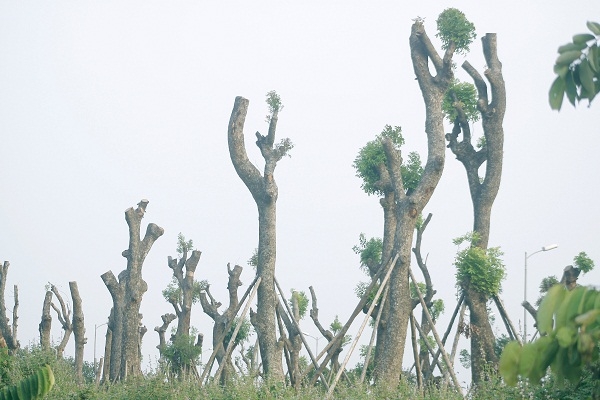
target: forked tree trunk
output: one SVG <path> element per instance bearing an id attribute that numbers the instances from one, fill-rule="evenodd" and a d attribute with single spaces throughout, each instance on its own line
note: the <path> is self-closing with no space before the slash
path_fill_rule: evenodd
<path id="1" fill-rule="evenodd" d="M 442 59 L 437 53 L 427 35 L 421 21 L 417 21 L 413 24 L 409 43 L 413 66 L 425 104 L 426 114 L 425 128 L 428 145 L 427 159 L 421 180 L 415 190 L 409 194 L 405 192 L 401 174 L 401 157 L 389 140 L 383 140 L 387 161 L 387 167 L 394 189 L 395 199 L 396 229 L 393 252 L 398 258 L 390 279 L 389 303 L 390 307 L 386 322 L 386 331 L 380 341 L 375 369 L 375 378 L 379 384 L 395 386 L 400 379 L 409 317 L 412 308 L 408 280 L 408 269 L 410 264 L 412 240 L 417 219 L 433 193 L 442 174 L 445 158 L 445 147 L 442 105 L 443 97 L 453 78 L 452 59 L 455 47 L 451 42 Z M 430 74 L 429 61 L 437 72 L 435 77 Z"/>
<path id="2" fill-rule="evenodd" d="M 251 319 L 257 333 L 264 372 L 269 378 L 278 381 L 283 381 L 284 377 L 281 356 L 281 345 L 276 338 L 276 321 L 275 312 L 277 301 L 274 284 L 274 280 L 276 260 L 276 203 L 278 195 L 278 189 L 273 175 L 277 162 L 285 155 L 286 149 L 280 146 L 274 146 L 275 133 L 278 116 L 277 108 L 270 117 L 269 132 L 267 136 L 263 136 L 257 132 L 257 144 L 265 161 L 264 173 L 262 174 L 249 160 L 245 149 L 243 129 L 249 101 L 241 97 L 236 97 L 229 124 L 228 133 L 228 141 L 231 160 L 238 175 L 250 191 L 257 205 L 259 217 L 259 231 L 257 273 L 262 279 L 257 294 L 257 313 L 251 312 Z"/>
<path id="3" fill-rule="evenodd" d="M 73 320 L 72 324 L 75 341 L 75 370 L 78 383 L 83 383 L 83 365 L 84 347 L 87 340 L 85 337 L 85 331 L 84 316 L 82 308 L 82 301 L 78 289 L 77 283 L 73 280 L 69 285 L 73 302 Z"/>
<path id="4" fill-rule="evenodd" d="M 471 142 L 471 134 L 468 122 L 462 109 L 457 105 L 458 116 L 452 133 L 446 135 L 448 146 L 465 167 L 472 201 L 474 218 L 473 229 L 479 240 L 473 244 L 485 250 L 488 246 L 492 206 L 500 186 L 503 163 L 503 143 L 504 139 L 503 122 L 506 106 L 506 92 L 500 62 L 497 55 L 497 47 L 496 34 L 489 33 L 482 37 L 483 50 L 487 65 L 487 69 L 484 73 L 491 86 L 491 102 L 488 97 L 488 88 L 480 74 L 467 62 L 463 63 L 463 67 L 472 78 L 478 91 L 478 110 L 481 115 L 485 141 L 481 149 L 476 151 Z M 498 361 L 494 349 L 495 337 L 489 321 L 487 306 L 488 297 L 469 287 L 464 289 L 466 295 L 465 300 L 470 310 L 471 338 L 472 382 L 476 384 L 487 377 L 486 369 L 496 370 Z M 481 181 L 478 170 L 485 163 L 485 177 Z M 458 142 L 458 135 L 462 132 L 462 140 Z"/>
<path id="5" fill-rule="evenodd" d="M 142 316 L 139 312 L 143 295 L 147 290 L 147 284 L 142 277 L 142 269 L 143 263 L 154 242 L 164 233 L 164 229 L 153 223 L 149 223 L 143 240 L 140 234 L 141 222 L 149 200 L 142 199 L 136 209 L 130 208 L 125 211 L 125 218 L 129 228 L 129 248 L 121 253 L 127 260 L 127 272 L 125 276 L 125 292 L 123 314 L 123 333 L 120 378 L 141 376 L 141 362 L 139 346 L 141 342 L 140 333 L 140 327 Z"/>
<path id="6" fill-rule="evenodd" d="M 173 275 L 176 279 L 182 294 L 180 302 L 173 298 L 171 302 L 177 315 L 178 323 L 176 335 L 189 335 L 191 320 L 191 312 L 193 303 L 194 279 L 194 275 L 201 256 L 201 252 L 197 250 L 193 250 L 188 260 L 187 250 L 184 249 L 182 257 L 179 261 L 170 257 L 168 259 L 168 265 L 173 271 Z"/>
<path id="7" fill-rule="evenodd" d="M 52 321 L 51 308 L 51 303 L 53 294 L 49 289 L 46 293 L 43 305 L 43 309 L 42 314 L 41 321 L 39 325 L 40 343 L 42 350 L 49 350 L 51 346 L 50 338 Z"/>
<path id="8" fill-rule="evenodd" d="M 9 261 L 4 261 L 4 262 L 0 270 L 0 330 L 3 337 L 10 352 L 13 352 L 19 348 L 19 344 L 16 338 L 13 333 L 13 329 L 9 322 L 6 311 L 5 296 L 5 290 L 6 286 L 7 276 L 8 269 L 10 265 Z M 13 316 L 14 319 L 14 313 Z"/>
<path id="9" fill-rule="evenodd" d="M 62 358 L 64 351 L 69 340 L 73 330 L 71 316 L 71 310 L 67 306 L 60 293 L 55 285 L 51 285 L 51 290 L 54 295 L 57 299 L 60 305 L 60 309 L 53 303 L 51 303 L 51 307 L 54 309 L 57 314 L 57 317 L 61 325 L 64 332 L 61 340 L 59 344 L 56 349 L 57 355 L 58 358 Z"/>

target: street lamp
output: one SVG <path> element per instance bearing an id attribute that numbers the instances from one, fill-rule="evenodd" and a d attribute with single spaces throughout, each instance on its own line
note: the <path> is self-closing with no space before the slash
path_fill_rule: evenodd
<path id="1" fill-rule="evenodd" d="M 525 251 L 524 266 L 524 302 L 528 301 L 527 300 L 527 260 L 534 255 L 538 253 L 543 252 L 549 251 L 557 248 L 559 246 L 556 244 L 552 244 L 543 247 L 539 250 L 529 254 Z M 526 343 L 527 341 L 527 309 L 524 308 L 524 312 L 523 327 L 524 327 L 523 342 Z"/>
<path id="2" fill-rule="evenodd" d="M 305 332 L 302 332 L 303 334 L 312 338 L 315 339 L 316 343 L 315 356 L 318 356 L 318 342 L 320 338 L 321 337 L 316 337 Z"/>
<path id="3" fill-rule="evenodd" d="M 97 369 L 96 352 L 96 343 L 97 333 L 97 329 L 103 326 L 108 324 L 108 322 L 100 325 L 96 325 L 95 323 L 94 342 L 94 376 L 96 376 Z"/>

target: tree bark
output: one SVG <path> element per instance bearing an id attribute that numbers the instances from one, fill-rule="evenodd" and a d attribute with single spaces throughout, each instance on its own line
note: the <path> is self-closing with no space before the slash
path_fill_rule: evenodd
<path id="1" fill-rule="evenodd" d="M 506 93 L 501 64 L 497 55 L 497 47 L 496 34 L 489 33 L 482 37 L 483 50 L 487 65 L 484 74 L 491 86 L 491 101 L 489 101 L 487 84 L 478 72 L 467 62 L 463 63 L 463 68 L 472 77 L 478 92 L 478 110 L 481 115 L 485 141 L 480 150 L 476 151 L 472 145 L 469 125 L 460 105 L 456 105 L 458 116 L 452 133 L 446 135 L 448 146 L 464 166 L 466 171 L 474 212 L 473 232 L 477 233 L 477 241 L 473 244 L 485 250 L 488 247 L 492 207 L 500 186 L 503 163 L 503 151 L 504 133 L 502 125 L 506 107 Z M 494 351 L 495 337 L 489 321 L 489 317 L 486 305 L 489 298 L 471 288 L 463 288 L 466 295 L 465 299 L 470 311 L 471 337 L 472 382 L 476 384 L 487 377 L 487 369 L 497 370 L 498 359 Z M 481 180 L 478 171 L 485 161 L 485 177 Z M 458 135 L 462 132 L 462 140 L 458 142 Z"/>
<path id="2" fill-rule="evenodd" d="M 52 316 L 50 311 L 51 309 L 52 293 L 49 289 L 46 293 L 43 305 L 43 309 L 42 314 L 41 321 L 39 325 L 40 343 L 42 350 L 49 350 L 51 346 L 50 337 L 51 332 Z"/>
<path id="3" fill-rule="evenodd" d="M 375 369 L 375 378 L 379 384 L 395 386 L 400 378 L 409 317 L 413 302 L 410 297 L 408 278 L 408 268 L 410 264 L 412 240 L 417 219 L 433 193 L 442 174 L 445 158 L 445 147 L 442 105 L 443 97 L 453 78 L 452 59 L 455 47 L 451 42 L 442 59 L 435 50 L 426 33 L 422 21 L 416 21 L 412 27 L 410 39 L 411 56 L 414 69 L 425 104 L 426 114 L 425 128 L 428 145 L 427 159 L 421 179 L 414 191 L 410 193 L 405 192 L 401 174 L 401 157 L 388 139 L 383 142 L 387 160 L 387 167 L 394 189 L 395 201 L 396 227 L 393 251 L 398 257 L 390 279 L 389 308 L 384 336 L 380 341 Z M 429 67 L 430 60 L 437 74 L 432 76 Z"/>
<path id="4" fill-rule="evenodd" d="M 275 313 L 277 301 L 274 284 L 274 280 L 276 260 L 276 203 L 278 195 L 278 189 L 273 175 L 277 163 L 285 154 L 285 150 L 278 146 L 274 146 L 275 133 L 278 116 L 277 108 L 270 117 L 269 134 L 264 136 L 257 132 L 257 144 L 265 161 L 265 165 L 263 174 L 249 161 L 245 147 L 243 129 L 249 101 L 241 97 L 236 97 L 229 124 L 228 133 L 228 143 L 231 160 L 238 175 L 249 190 L 257 205 L 259 217 L 259 230 L 257 275 L 262 279 L 257 294 L 257 310 L 256 314 L 251 313 L 251 318 L 257 333 L 263 366 L 266 376 L 276 381 L 283 381 L 284 377 L 283 370 L 276 333 L 276 322 Z"/>
<path id="5" fill-rule="evenodd" d="M 127 260 L 127 272 L 125 276 L 125 290 L 123 314 L 123 321 L 122 358 L 120 374 L 120 378 L 132 377 L 141 375 L 141 361 L 139 350 L 141 340 L 140 335 L 140 327 L 142 316 L 139 312 L 143 295 L 147 290 L 147 284 L 142 277 L 142 269 L 143 263 L 154 242 L 164 233 L 164 229 L 153 223 L 148 224 L 144 238 L 140 240 L 141 221 L 145 212 L 149 200 L 142 199 L 136 209 L 130 208 L 125 211 L 125 218 L 129 228 L 129 248 L 121 253 Z"/>
<path id="6" fill-rule="evenodd" d="M 9 320 L 7 316 L 6 310 L 5 299 L 5 290 L 6 286 L 7 276 L 8 269 L 10 265 L 9 261 L 4 261 L 0 271 L 0 330 L 10 352 L 13 352 L 19 348 L 19 344 L 16 338 L 13 334 L 13 328 L 9 324 Z"/>
<path id="7" fill-rule="evenodd" d="M 69 285 L 73 302 L 73 320 L 72 324 L 75 341 L 75 370 L 78 383 L 83 383 L 83 365 L 84 347 L 87 341 L 85 337 L 85 331 L 84 316 L 82 308 L 82 301 L 78 289 L 77 283 L 73 280 Z"/>

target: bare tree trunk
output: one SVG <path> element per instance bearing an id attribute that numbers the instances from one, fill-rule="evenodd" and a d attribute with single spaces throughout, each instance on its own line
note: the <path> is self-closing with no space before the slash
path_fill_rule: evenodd
<path id="1" fill-rule="evenodd" d="M 68 284 L 69 285 L 73 302 L 73 321 L 72 323 L 75 341 L 75 370 L 78 383 L 83 383 L 83 365 L 84 347 L 87 340 L 85 337 L 85 331 L 84 316 L 82 308 L 82 303 L 77 284 L 74 280 Z"/>
<path id="2" fill-rule="evenodd" d="M 18 290 L 18 286 L 14 284 L 14 305 L 12 315 L 13 313 L 12 334 L 13 340 L 17 342 L 18 343 L 17 337 L 18 338 L 17 332 L 18 330 L 18 309 L 19 305 Z"/>
<path id="3" fill-rule="evenodd" d="M 107 334 L 106 339 L 111 341 L 110 345 L 105 346 L 110 349 L 110 354 L 105 354 L 105 361 L 109 363 L 109 368 L 105 370 L 105 376 L 108 371 L 108 378 L 110 382 L 114 382 L 120 376 L 122 359 L 123 321 L 124 297 L 125 287 L 125 279 L 126 271 L 122 271 L 119 275 L 119 280 L 117 280 L 111 270 L 101 275 L 103 281 L 110 292 L 113 302 L 113 306 L 109 318 Z"/>
<path id="4" fill-rule="evenodd" d="M 251 312 L 251 319 L 255 327 L 260 345 L 260 350 L 265 374 L 275 381 L 283 381 L 284 377 L 280 353 L 280 344 L 277 342 L 275 312 L 277 301 L 274 284 L 274 280 L 276 260 L 276 203 L 278 195 L 278 189 L 273 175 L 277 163 L 291 147 L 289 141 L 283 140 L 282 144 L 274 145 L 275 133 L 278 117 L 279 106 L 272 107 L 268 135 L 264 136 L 257 132 L 257 144 L 265 161 L 265 165 L 263 174 L 249 161 L 245 147 L 243 129 L 249 101 L 241 97 L 236 97 L 229 124 L 228 133 L 228 141 L 231 160 L 238 175 L 250 191 L 257 205 L 259 217 L 259 232 L 257 274 L 262 280 L 258 289 L 257 310 L 255 314 Z"/>
<path id="5" fill-rule="evenodd" d="M 59 302 L 60 306 L 60 310 L 54 303 L 51 303 L 51 307 L 54 309 L 57 314 L 57 317 L 61 325 L 64 332 L 63 337 L 56 350 L 57 354 L 57 358 L 62 358 L 64 351 L 72 333 L 73 329 L 71 319 L 71 310 L 67 306 L 62 297 L 62 296 L 55 285 L 51 285 L 51 290 L 52 292 Z"/>
<path id="6" fill-rule="evenodd" d="M 173 271 L 173 276 L 176 278 L 182 293 L 180 304 L 174 298 L 172 304 L 178 317 L 177 336 L 184 335 L 189 335 L 191 320 L 191 311 L 193 303 L 193 294 L 194 276 L 201 254 L 199 250 L 194 250 L 188 259 L 186 249 L 184 249 L 182 257 L 179 261 L 170 257 L 168 259 L 168 265 Z M 185 275 L 184 273 L 185 266 Z"/>
<path id="7" fill-rule="evenodd" d="M 129 228 L 129 248 L 121 253 L 127 260 L 127 272 L 125 276 L 125 292 L 123 314 L 123 333 L 120 378 L 141 376 L 141 361 L 139 348 L 141 340 L 140 335 L 140 325 L 142 316 L 139 312 L 143 295 L 147 290 L 147 284 L 142 277 L 142 269 L 143 263 L 154 242 L 164 233 L 164 229 L 153 223 L 149 223 L 143 240 L 140 235 L 141 223 L 149 200 L 142 199 L 136 209 L 130 208 L 125 211 L 125 218 Z"/>
<path id="8" fill-rule="evenodd" d="M 9 324 L 9 320 L 6 313 L 5 296 L 5 292 L 7 276 L 8 269 L 10 265 L 9 261 L 4 261 L 0 274 L 0 330 L 10 352 L 14 352 L 19 346 L 18 342 L 13 334 L 13 328 Z"/>
<path id="9" fill-rule="evenodd" d="M 389 139 L 383 142 L 387 160 L 387 167 L 394 190 L 396 201 L 395 211 L 397 223 L 393 253 L 399 256 L 390 280 L 389 304 L 390 308 L 387 318 L 385 335 L 381 341 L 375 372 L 376 382 L 394 387 L 400 378 L 409 317 L 413 302 L 410 297 L 408 278 L 408 271 L 410 263 L 413 235 L 417 219 L 433 193 L 442 174 L 445 158 L 445 147 L 442 105 L 443 97 L 453 78 L 452 59 L 455 47 L 451 42 L 442 59 L 434 48 L 425 31 L 422 21 L 418 20 L 413 24 L 409 43 L 410 43 L 412 62 L 425 104 L 426 114 L 425 128 L 428 145 L 427 159 L 421 179 L 415 190 L 410 193 L 405 192 L 401 174 L 401 158 L 399 152 L 395 150 Z M 437 75 L 432 77 L 429 62 L 432 63 Z"/>
<path id="10" fill-rule="evenodd" d="M 491 101 L 489 101 L 487 85 L 479 73 L 467 62 L 463 63 L 463 69 L 472 77 L 478 92 L 478 110 L 481 115 L 485 141 L 480 150 L 476 151 L 471 142 L 471 134 L 467 119 L 459 104 L 456 105 L 458 116 L 452 133 L 446 135 L 448 146 L 464 166 L 466 171 L 473 207 L 474 216 L 473 231 L 478 234 L 478 240 L 474 245 L 487 250 L 490 233 L 490 224 L 492 207 L 500 186 L 503 163 L 503 151 L 504 133 L 502 125 L 506 107 L 506 92 L 500 62 L 497 55 L 497 47 L 496 34 L 489 33 L 482 37 L 483 50 L 487 65 L 484 74 L 491 85 Z M 472 382 L 476 384 L 487 377 L 486 368 L 497 369 L 498 359 L 494 351 L 495 337 L 489 321 L 487 306 L 488 296 L 483 295 L 472 288 L 463 288 L 466 295 L 465 300 L 470 310 L 471 338 Z M 485 178 L 480 179 L 478 170 L 485 162 Z M 462 140 L 458 143 L 458 136 L 462 132 Z"/>
<path id="11" fill-rule="evenodd" d="M 102 378 L 101 383 L 105 383 L 110 380 L 111 358 L 112 332 L 109 326 L 107 328 L 105 339 L 105 344 L 104 357 L 102 371 Z"/>
<path id="12" fill-rule="evenodd" d="M 43 305 L 43 310 L 40 325 L 39 323 L 40 343 L 42 350 L 49 350 L 51 345 L 50 339 L 52 319 L 51 312 L 51 303 L 53 294 L 49 289 L 46 293 Z"/>
<path id="13" fill-rule="evenodd" d="M 154 330 L 158 333 L 159 337 L 159 344 L 157 347 L 162 360 L 164 350 L 166 346 L 166 339 L 165 334 L 170 324 L 173 320 L 177 318 L 175 314 L 168 313 L 161 316 L 163 324 L 154 328 Z"/>

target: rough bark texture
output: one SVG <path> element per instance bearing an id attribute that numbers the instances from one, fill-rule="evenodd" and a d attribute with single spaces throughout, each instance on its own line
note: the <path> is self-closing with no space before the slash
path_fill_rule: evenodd
<path id="1" fill-rule="evenodd" d="M 251 319 L 257 333 L 264 372 L 271 379 L 278 381 L 283 381 L 284 377 L 280 353 L 281 345 L 277 342 L 275 312 L 277 301 L 274 284 L 274 279 L 276 260 L 276 203 L 278 195 L 278 189 L 273 175 L 277 163 L 285 154 L 280 147 L 274 146 L 275 132 L 278 116 L 277 109 L 271 116 L 268 136 L 263 136 L 257 132 L 257 144 L 265 161 L 265 165 L 263 174 L 249 161 L 245 147 L 243 129 L 249 101 L 241 97 L 236 97 L 229 124 L 228 133 L 228 141 L 231 160 L 238 175 L 250 191 L 257 205 L 259 217 L 259 231 L 257 273 L 262 279 L 257 292 L 257 311 L 255 315 L 251 310 Z"/>
<path id="2" fill-rule="evenodd" d="M 300 332 L 297 328 L 300 318 L 297 297 L 292 295 L 292 310 L 293 315 L 289 316 L 280 302 L 278 302 L 277 311 L 277 315 L 280 316 L 281 320 L 287 331 L 287 337 L 284 336 L 284 340 L 286 356 L 288 360 L 288 372 L 290 381 L 290 385 L 296 389 L 300 388 L 301 381 L 300 366 L 300 357 L 299 353 L 302 348 L 302 340 L 300 336 Z M 283 330 L 281 330 L 282 334 L 283 337 Z M 291 320 L 293 317 L 294 321 Z"/>
<path id="3" fill-rule="evenodd" d="M 506 107 L 506 91 L 501 69 L 503 69 L 497 55 L 496 34 L 488 33 L 482 38 L 483 50 L 487 65 L 484 74 L 491 86 L 491 101 L 489 100 L 487 84 L 478 72 L 467 62 L 463 63 L 463 68 L 472 77 L 478 92 L 478 110 L 481 115 L 485 142 L 480 150 L 475 150 L 471 142 L 471 135 L 468 123 L 459 105 L 457 105 L 458 116 L 452 133 L 447 134 L 448 146 L 465 167 L 473 206 L 474 219 L 473 232 L 477 233 L 478 240 L 474 245 L 487 250 L 490 233 L 490 224 L 492 207 L 500 186 L 503 162 L 503 151 L 504 133 L 502 125 Z M 465 300 L 470 310 L 471 338 L 472 381 L 475 385 L 487 376 L 486 368 L 497 369 L 498 360 L 494 350 L 495 338 L 490 324 L 486 305 L 489 298 L 470 287 L 465 287 Z M 478 171 L 485 161 L 485 176 L 481 181 Z M 458 142 L 458 135 L 462 132 L 462 140 Z"/>
<path id="4" fill-rule="evenodd" d="M 393 253 L 399 256 L 390 279 L 389 306 L 384 337 L 379 340 L 375 370 L 375 377 L 378 382 L 385 385 L 396 385 L 400 377 L 409 317 L 413 302 L 410 297 L 408 278 L 408 268 L 410 264 L 412 239 L 417 219 L 433 193 L 442 174 L 445 158 L 445 146 L 443 122 L 442 103 L 443 97 L 453 77 L 452 68 L 452 56 L 454 52 L 454 45 L 450 45 L 442 59 L 435 50 L 427 35 L 421 21 L 416 21 L 412 27 L 410 39 L 411 56 L 414 69 L 425 104 L 426 114 L 425 129 L 428 145 L 427 159 L 422 177 L 417 187 L 409 194 L 405 192 L 400 170 L 401 158 L 389 140 L 384 141 L 388 170 L 394 190 L 395 198 L 396 227 Z M 431 62 L 436 72 L 435 77 L 430 73 L 429 62 Z"/>
<path id="5" fill-rule="evenodd" d="M 43 309 L 42 314 L 41 321 L 39 325 L 40 343 L 42 350 L 49 350 L 51 345 L 50 338 L 52 320 L 51 309 L 52 293 L 49 289 L 46 293 L 43 305 Z"/>
<path id="6" fill-rule="evenodd" d="M 83 383 L 83 365 L 84 347 L 87 341 L 85 337 L 85 331 L 84 316 L 82 306 L 82 301 L 78 289 L 77 283 L 73 280 L 69 285 L 73 302 L 73 320 L 72 324 L 75 341 L 75 372 L 78 383 Z"/>
<path id="7" fill-rule="evenodd" d="M 177 318 L 176 314 L 168 313 L 161 316 L 163 324 L 154 328 L 154 330 L 158 333 L 159 337 L 159 344 L 157 347 L 162 358 L 164 350 L 166 346 L 166 336 L 165 334 L 171 322 Z"/>
<path id="8" fill-rule="evenodd" d="M 142 199 L 136 209 L 130 208 L 125 211 L 125 218 L 129 228 L 129 248 L 121 253 L 127 260 L 127 272 L 125 276 L 125 289 L 123 318 L 122 360 L 120 374 L 121 379 L 131 376 L 141 376 L 141 363 L 139 347 L 141 342 L 140 333 L 140 327 L 142 316 L 139 312 L 143 295 L 147 290 L 147 284 L 142 277 L 142 265 L 153 244 L 165 231 L 154 223 L 149 223 L 143 240 L 140 234 L 141 222 L 149 200 Z"/>
<path id="9" fill-rule="evenodd" d="M 51 303 L 51 307 L 56 311 L 58 320 L 61 324 L 63 331 L 64 331 L 63 336 L 56 350 L 58 359 L 63 357 L 64 350 L 70 338 L 71 334 L 73 330 L 71 318 L 71 312 L 68 308 L 56 286 L 51 285 L 51 290 L 54 295 L 58 301 L 60 305 L 60 309 L 53 303 Z"/>
<path id="10" fill-rule="evenodd" d="M 168 299 L 173 306 L 178 319 L 178 323 L 176 335 L 189 335 L 191 320 L 191 311 L 193 303 L 193 295 L 194 275 L 201 256 L 201 252 L 197 250 L 193 250 L 188 260 L 186 248 L 184 249 L 182 257 L 179 261 L 170 257 L 168 259 L 168 265 L 173 271 L 173 275 L 177 280 L 181 293 L 181 299 Z"/>
<path id="11" fill-rule="evenodd" d="M 18 342 L 13 334 L 13 328 L 9 324 L 9 320 L 7 316 L 6 310 L 5 299 L 5 292 L 7 276 L 8 269 L 10 265 L 9 261 L 4 261 L 0 271 L 0 330 L 10 352 L 14 352 L 19 346 Z"/>
<path id="12" fill-rule="evenodd" d="M 242 284 L 240 278 L 243 268 L 237 265 L 232 270 L 228 264 L 227 269 L 229 277 L 227 287 L 229 294 L 229 307 L 222 313 L 218 313 L 218 307 L 222 304 L 217 302 L 208 294 L 209 287 L 205 292 L 201 293 L 200 299 L 203 310 L 214 321 L 213 332 L 213 349 L 218 349 L 216 357 L 218 364 L 226 363 L 220 377 L 222 385 L 229 381 L 235 372 L 233 364 L 230 357 L 225 359 L 226 350 L 228 343 L 225 339 L 227 332 L 225 331 L 235 317 L 239 303 L 237 291 Z M 207 293 L 210 299 L 207 298 Z"/>
<path id="13" fill-rule="evenodd" d="M 108 289 L 113 301 L 113 306 L 109 317 L 106 337 L 107 341 L 110 340 L 110 347 L 107 342 L 106 348 L 111 351 L 105 355 L 105 364 L 108 364 L 108 368 L 104 368 L 104 375 L 108 374 L 108 378 L 110 382 L 114 382 L 119 377 L 121 369 L 123 330 L 123 319 L 125 280 L 126 271 L 122 271 L 119 275 L 119 281 L 115 277 L 111 270 L 101 275 L 103 281 Z M 106 376 L 103 380 L 106 381 Z"/>

